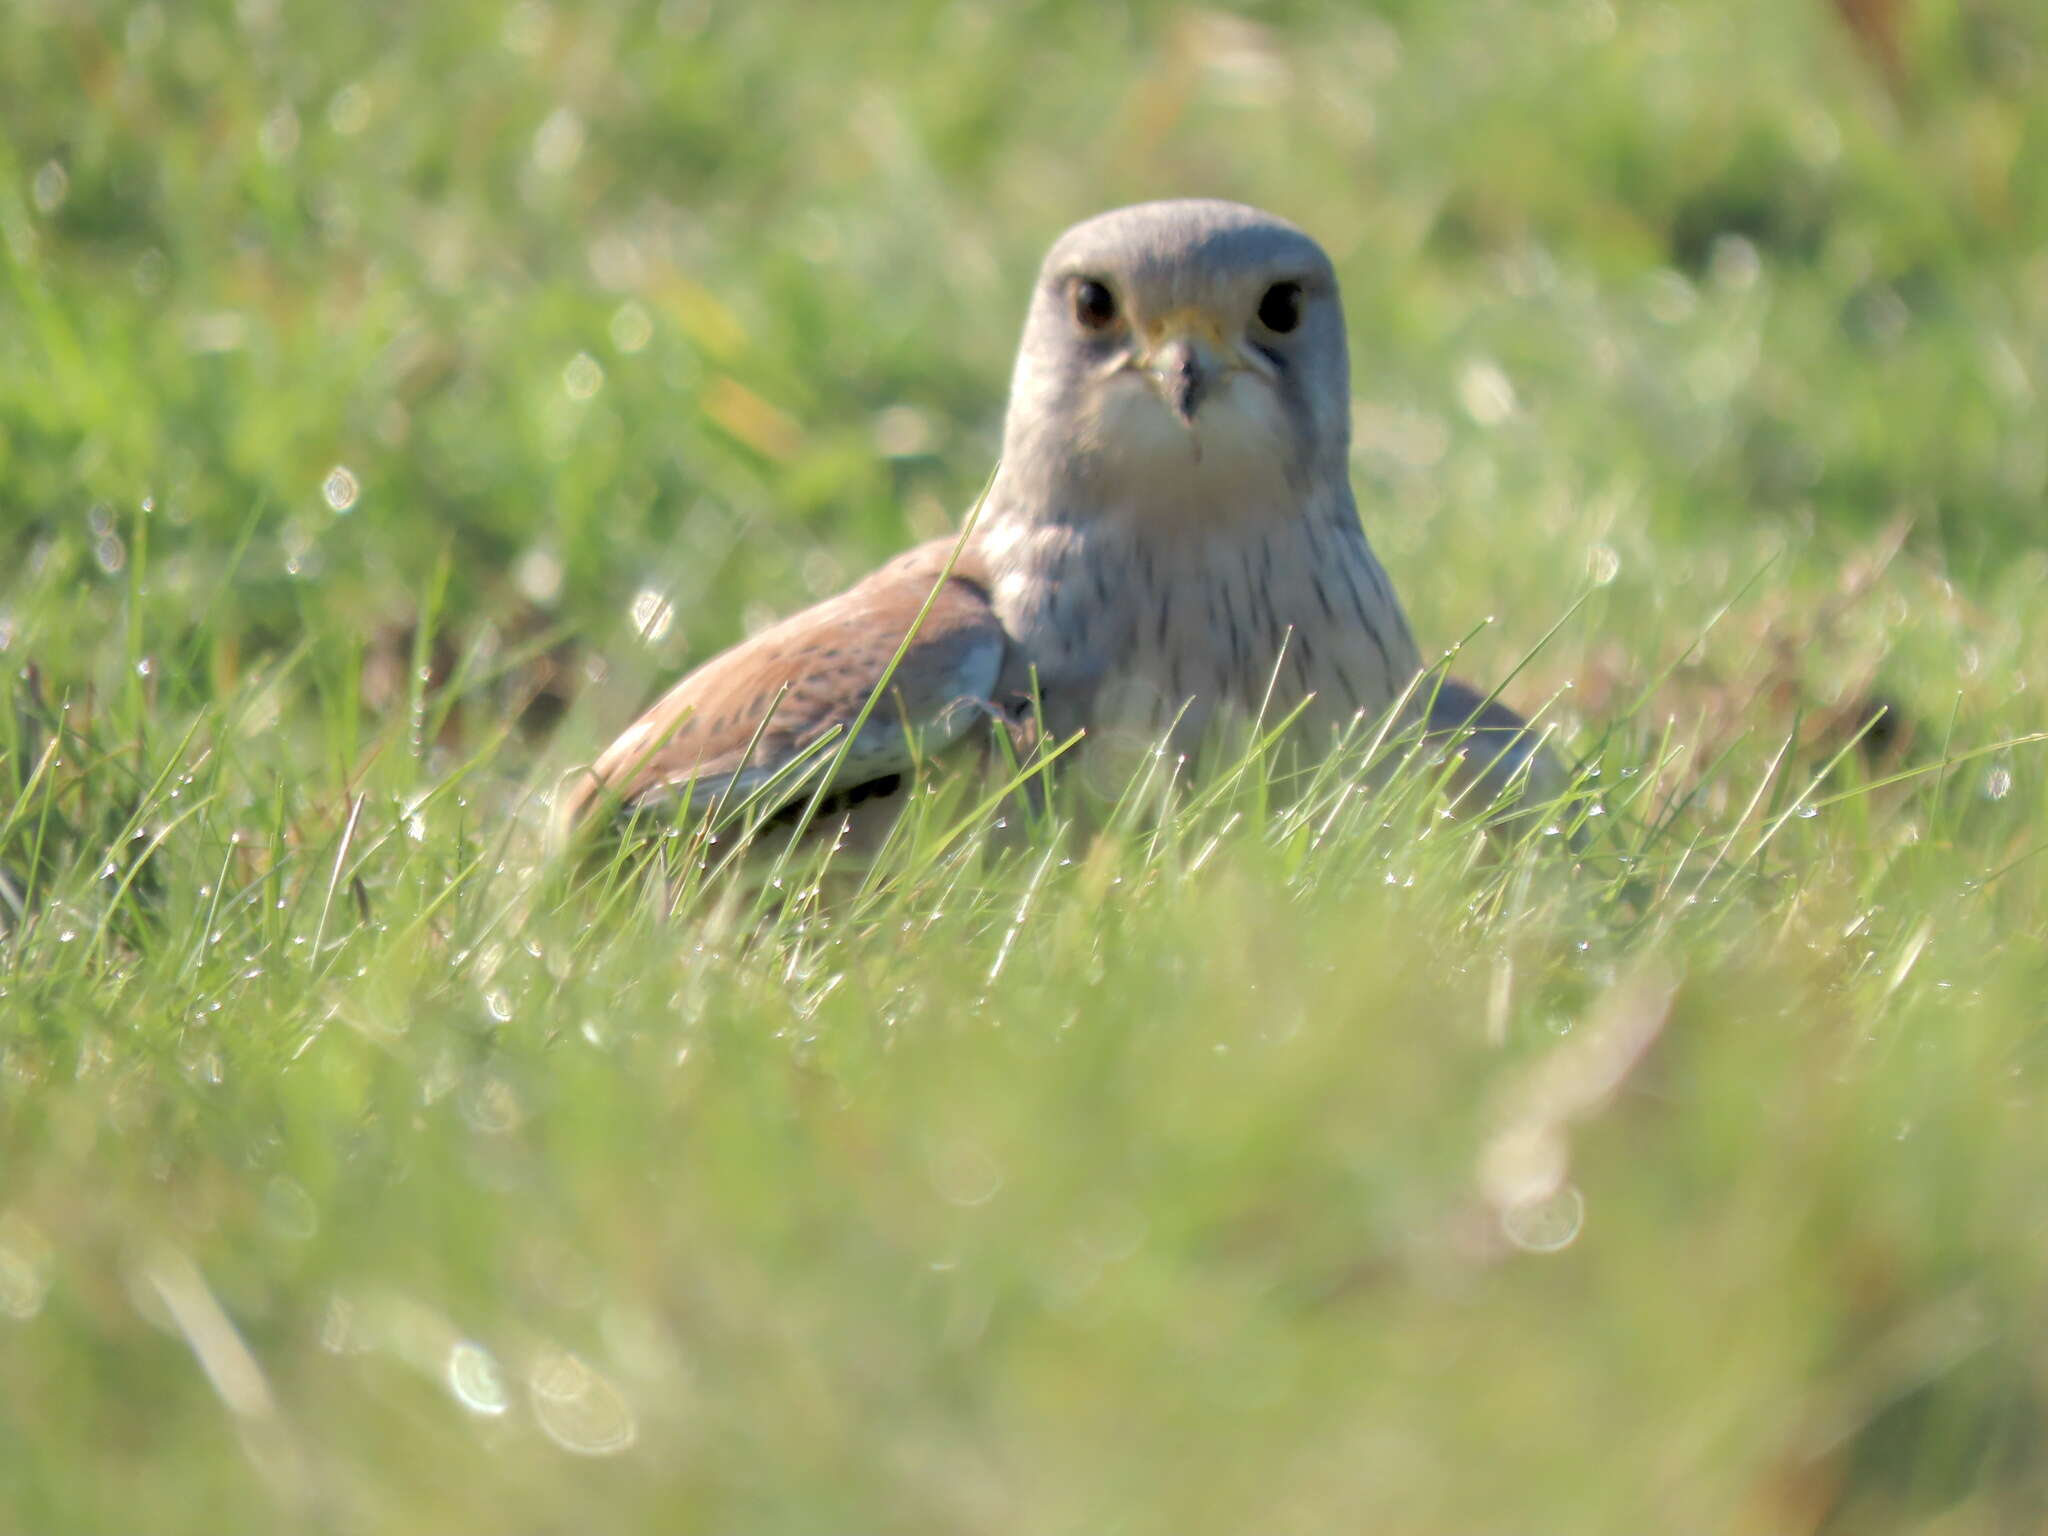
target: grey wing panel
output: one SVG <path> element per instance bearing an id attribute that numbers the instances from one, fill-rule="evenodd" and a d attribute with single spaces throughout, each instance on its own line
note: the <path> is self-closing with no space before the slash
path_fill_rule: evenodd
<path id="1" fill-rule="evenodd" d="M 1453 781 L 1475 808 L 1486 806 L 1514 788 L 1526 798 L 1540 800 L 1560 792 L 1566 782 L 1563 767 L 1544 740 L 1545 732 L 1528 724 L 1516 711 L 1457 679 L 1445 677 L 1428 700 L 1427 735 L 1453 743 L 1463 762 Z"/>

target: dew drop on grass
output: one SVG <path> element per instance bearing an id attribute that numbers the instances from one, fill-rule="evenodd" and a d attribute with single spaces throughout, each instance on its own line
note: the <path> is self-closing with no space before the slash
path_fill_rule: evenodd
<path id="1" fill-rule="evenodd" d="M 634 596 L 629 611 L 634 628 L 643 643 L 654 644 L 665 638 L 673 625 L 675 614 L 674 606 L 656 588 L 643 588 Z"/>
<path id="2" fill-rule="evenodd" d="M 447 1381 L 450 1392 L 462 1407 L 482 1417 L 496 1417 L 505 1413 L 509 1405 L 509 1398 L 499 1366 L 489 1352 L 474 1341 L 461 1340 L 451 1348 L 447 1365 Z"/>
<path id="3" fill-rule="evenodd" d="M 266 1190 L 263 1203 L 265 1225 L 280 1236 L 293 1241 L 304 1241 L 311 1238 L 318 1229 L 318 1211 L 312 1198 L 299 1182 L 280 1174 L 271 1180 Z"/>
<path id="4" fill-rule="evenodd" d="M 341 1355 L 365 1353 L 372 1347 L 372 1339 L 358 1317 L 356 1303 L 343 1295 L 336 1293 L 330 1295 L 322 1317 L 318 1337 L 319 1347 L 327 1353 Z"/>
<path id="5" fill-rule="evenodd" d="M 928 1159 L 928 1175 L 935 1191 L 949 1204 L 965 1207 L 979 1206 L 994 1198 L 1004 1183 L 1003 1170 L 986 1148 L 970 1138 L 958 1137 L 934 1149 Z"/>
<path id="6" fill-rule="evenodd" d="M 581 1359 L 564 1351 L 550 1350 L 537 1359 L 528 1377 L 529 1398 L 536 1422 L 554 1443 L 577 1455 L 598 1456 L 615 1454 L 631 1447 L 637 1436 L 637 1422 L 629 1405 L 613 1385 Z"/>
<path id="7" fill-rule="evenodd" d="M 460 1106 L 464 1119 L 475 1129 L 486 1134 L 507 1134 L 517 1129 L 524 1119 L 524 1110 L 516 1090 L 502 1078 L 491 1075 L 461 1095 Z"/>
<path id="8" fill-rule="evenodd" d="M 331 469 L 322 484 L 322 495 L 330 509 L 338 514 L 345 514 L 351 511 L 358 499 L 360 492 L 359 484 L 354 474 L 345 466 L 337 465 Z"/>
<path id="9" fill-rule="evenodd" d="M 545 175 L 562 175 L 569 171 L 581 156 L 586 141 L 583 120 L 575 111 L 565 106 L 556 109 L 543 122 L 534 135 L 531 154 L 534 168 Z"/>
<path id="10" fill-rule="evenodd" d="M 0 1217 L 0 1313 L 19 1322 L 34 1318 L 42 1308 L 54 1274 L 54 1253 L 47 1239 L 23 1218 L 12 1213 Z"/>
<path id="11" fill-rule="evenodd" d="M 1504 1236 L 1515 1246 L 1527 1252 L 1545 1254 L 1561 1251 L 1575 1241 L 1584 1225 L 1584 1198 L 1575 1186 L 1567 1184 L 1549 1195 L 1508 1206 L 1500 1212 L 1499 1221 Z"/>
<path id="12" fill-rule="evenodd" d="M 619 306 L 610 319 L 609 334 L 614 345 L 620 352 L 629 354 L 638 352 L 648 345 L 653 335 L 653 321 L 646 308 L 635 300 L 628 300 Z"/>
<path id="13" fill-rule="evenodd" d="M 560 594 L 563 582 L 563 571 L 560 559 L 547 548 L 536 546 L 523 554 L 514 566 L 513 578 L 521 593 L 534 603 L 544 606 L 552 605 Z"/>
<path id="14" fill-rule="evenodd" d="M 563 375 L 564 388 L 570 399 L 580 402 L 593 398 L 603 386 L 605 375 L 601 365 L 589 352 L 578 352 L 565 367 Z"/>
<path id="15" fill-rule="evenodd" d="M 31 183 L 31 198 L 38 212 L 47 216 L 55 211 L 66 199 L 69 189 L 69 176 L 61 162 L 53 159 L 40 166 Z"/>
<path id="16" fill-rule="evenodd" d="M 360 132 L 369 123 L 372 103 L 368 92 L 360 83 L 352 82 L 338 89 L 327 106 L 327 124 L 338 136 L 352 136 Z"/>

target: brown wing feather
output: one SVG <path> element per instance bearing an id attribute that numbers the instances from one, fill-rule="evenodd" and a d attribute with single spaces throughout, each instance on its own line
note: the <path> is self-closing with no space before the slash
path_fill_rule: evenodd
<path id="1" fill-rule="evenodd" d="M 844 788 L 914 767 L 913 737 L 931 751 L 952 744 L 984 715 L 1009 652 L 1009 641 L 992 611 L 979 568 L 965 558 L 946 575 L 954 540 L 944 539 L 912 549 L 847 591 L 776 624 L 691 671 L 586 768 L 577 771 L 558 793 L 556 833 L 565 838 L 589 804 L 607 789 L 631 806 L 686 792 L 696 804 L 729 790 L 744 795 L 776 776 L 835 729 L 850 729 L 930 597 L 922 625 L 847 755 L 837 781 Z M 814 781 L 794 773 L 789 794 L 809 793 Z M 819 748 L 821 760 L 838 748 Z"/>

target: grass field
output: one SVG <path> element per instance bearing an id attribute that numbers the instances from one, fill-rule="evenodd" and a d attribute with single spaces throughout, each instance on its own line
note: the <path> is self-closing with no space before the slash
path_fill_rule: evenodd
<path id="1" fill-rule="evenodd" d="M 1413 0 L 1214 11 L 1084 4 L 190 4 L 17 0 L 0 10 L 0 1427 L 0 1531 L 67 1532 L 2021 1532 L 2048 1524 L 2048 790 L 2039 699 L 2048 668 L 2048 15 L 2032 0 Z M 1426 642 L 1560 726 L 1581 790 L 1513 835 L 1444 821 L 1423 772 L 1373 791 L 1335 769 L 1290 801 L 1247 771 L 1188 788 L 1141 781 L 1104 826 L 986 828 L 956 789 L 923 798 L 875 869 L 556 868 L 539 844 L 549 787 L 679 668 L 957 519 L 988 474 L 1029 273 L 1059 228 L 1117 202 L 1192 192 L 1260 202 L 1321 237 L 1347 285 L 1362 512 Z"/>

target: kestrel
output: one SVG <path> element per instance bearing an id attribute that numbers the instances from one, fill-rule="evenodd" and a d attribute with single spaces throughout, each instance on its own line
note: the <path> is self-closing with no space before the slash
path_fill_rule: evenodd
<path id="1" fill-rule="evenodd" d="M 1334 268 L 1319 244 L 1287 221 L 1235 202 L 1192 200 L 1148 203 L 1099 215 L 1065 232 L 1047 254 L 1034 289 L 1012 380 L 1000 466 L 966 535 L 916 546 L 843 593 L 779 622 L 692 670 L 559 792 L 555 826 L 562 836 L 604 790 L 628 808 L 743 798 L 783 775 L 786 801 L 816 790 L 787 769 L 805 753 L 843 753 L 831 791 L 840 805 L 898 796 L 918 763 L 1000 723 L 1060 737 L 1135 734 L 1189 748 L 1230 721 L 1279 720 L 1298 710 L 1295 738 L 1312 744 L 1410 697 L 1432 731 L 1470 730 L 1463 749 L 1486 797 L 1549 759 L 1520 717 L 1456 681 L 1416 683 L 1422 662 L 1401 606 L 1360 522 L 1348 479 L 1350 392 L 1345 331 Z M 901 647 L 902 658 L 851 744 L 844 743 Z"/>

